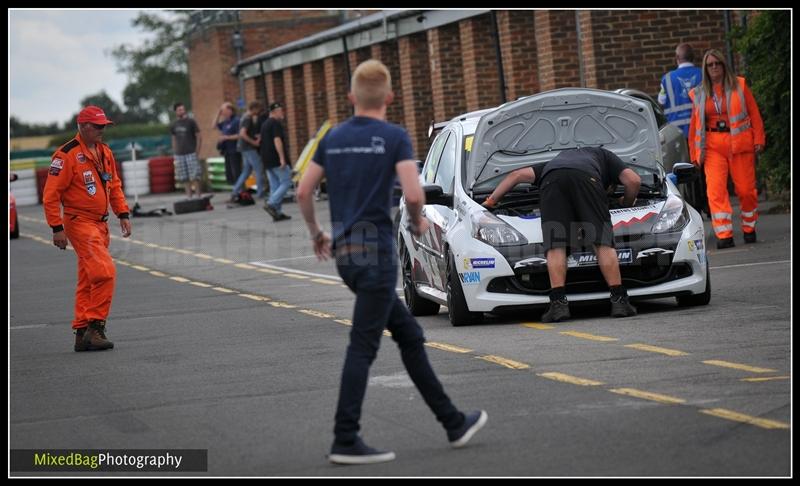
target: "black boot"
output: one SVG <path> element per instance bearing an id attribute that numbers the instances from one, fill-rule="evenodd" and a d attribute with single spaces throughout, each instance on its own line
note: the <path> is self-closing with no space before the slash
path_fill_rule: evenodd
<path id="1" fill-rule="evenodd" d="M 611 304 L 611 316 L 616 318 L 619 317 L 628 317 L 637 315 L 637 311 L 635 307 L 630 304 L 626 289 L 622 285 L 611 287 L 611 296 L 610 300 Z"/>

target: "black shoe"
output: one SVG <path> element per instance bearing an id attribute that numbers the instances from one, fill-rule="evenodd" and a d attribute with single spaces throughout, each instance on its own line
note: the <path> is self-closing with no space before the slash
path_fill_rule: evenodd
<path id="1" fill-rule="evenodd" d="M 273 220 L 277 220 L 279 216 L 279 214 L 275 208 L 268 204 L 265 204 L 263 208 L 263 209 L 273 217 Z"/>
<path id="2" fill-rule="evenodd" d="M 390 451 L 380 451 L 366 445 L 361 438 L 357 438 L 354 444 L 346 446 L 334 443 L 328 458 L 330 462 L 335 464 L 352 465 L 371 464 L 391 461 L 395 459 L 395 453 Z"/>
<path id="3" fill-rule="evenodd" d="M 469 413 L 465 415 L 465 420 L 462 426 L 457 429 L 447 432 L 448 438 L 452 447 L 457 448 L 465 446 L 476 432 L 484 426 L 488 419 L 488 414 L 482 410 L 477 410 Z"/>
<path id="4" fill-rule="evenodd" d="M 570 318 L 569 305 L 567 299 L 559 299 L 561 300 L 551 301 L 550 306 L 546 312 L 542 315 L 541 320 L 544 323 L 555 322 L 559 322 Z"/>
<path id="5" fill-rule="evenodd" d="M 282 213 L 279 213 L 277 217 L 274 218 L 274 221 L 280 221 L 287 220 L 291 219 L 291 216 L 281 212 Z"/>
<path id="6" fill-rule="evenodd" d="M 747 243 L 756 243 L 757 239 L 755 231 L 751 233 L 744 233 L 744 242 Z"/>
<path id="7" fill-rule="evenodd" d="M 627 295 L 611 296 L 611 316 L 616 318 L 619 317 L 628 317 L 637 315 L 637 310 L 629 301 Z"/>
<path id="8" fill-rule="evenodd" d="M 719 249 L 724 249 L 728 248 L 735 247 L 735 243 L 733 237 L 728 237 L 730 238 L 726 238 L 718 239 L 716 245 L 718 250 Z"/>

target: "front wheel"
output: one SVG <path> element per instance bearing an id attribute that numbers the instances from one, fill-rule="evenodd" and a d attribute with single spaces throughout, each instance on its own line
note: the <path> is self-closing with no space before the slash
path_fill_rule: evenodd
<path id="1" fill-rule="evenodd" d="M 454 258 L 452 254 L 448 255 L 447 276 L 447 296 L 448 316 L 452 325 L 457 327 L 460 326 L 482 323 L 484 316 L 483 312 L 473 312 L 469 311 L 458 275 Z"/>

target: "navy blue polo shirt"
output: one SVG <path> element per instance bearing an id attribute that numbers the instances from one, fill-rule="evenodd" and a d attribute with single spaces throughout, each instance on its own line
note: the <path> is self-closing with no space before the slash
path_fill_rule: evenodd
<path id="1" fill-rule="evenodd" d="M 411 141 L 405 129 L 399 126 L 374 118 L 355 116 L 331 130 L 320 142 L 312 160 L 324 169 L 331 213 L 333 247 L 351 244 L 375 247 L 382 251 L 394 251 L 393 226 L 391 215 L 393 189 L 396 177 L 395 164 L 404 160 L 413 160 Z"/>

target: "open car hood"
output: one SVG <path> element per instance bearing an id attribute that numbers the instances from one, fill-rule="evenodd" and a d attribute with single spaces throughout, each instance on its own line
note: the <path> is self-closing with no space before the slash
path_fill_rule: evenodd
<path id="1" fill-rule="evenodd" d="M 564 88 L 541 93 L 505 104 L 482 116 L 477 125 L 467 166 L 467 188 L 478 189 L 481 184 L 519 168 L 549 161 L 564 149 L 592 146 L 601 146 L 613 152 L 629 165 L 640 166 L 655 172 L 662 161 L 662 156 L 656 119 L 648 103 L 640 99 L 607 91 L 585 88 Z M 501 154 L 499 150 L 530 153 L 522 156 Z"/>

